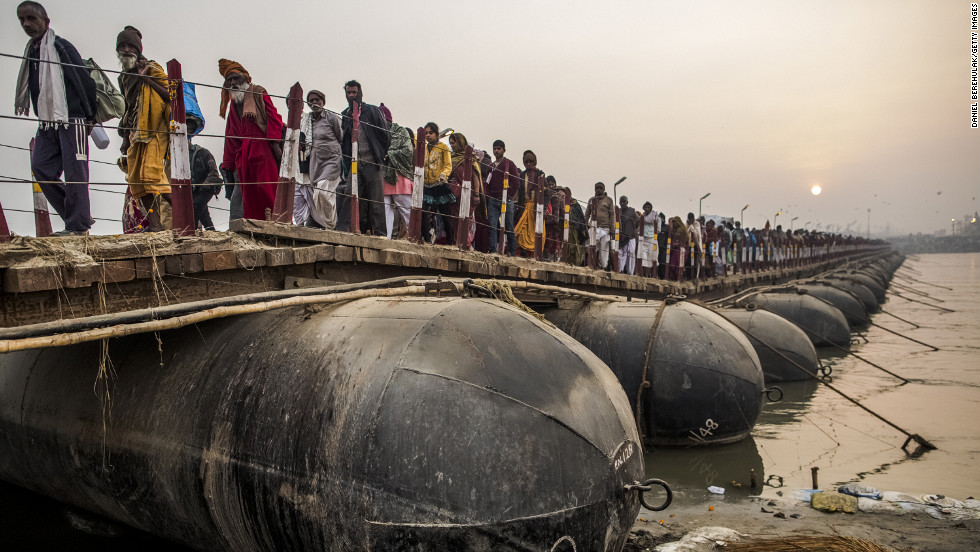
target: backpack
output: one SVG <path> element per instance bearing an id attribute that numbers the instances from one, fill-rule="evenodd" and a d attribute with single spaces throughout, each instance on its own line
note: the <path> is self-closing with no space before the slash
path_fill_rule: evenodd
<path id="1" fill-rule="evenodd" d="M 96 120 L 99 124 L 115 118 L 121 118 L 125 112 L 125 98 L 115 87 L 105 73 L 92 58 L 88 58 L 85 62 L 90 74 L 96 85 L 96 100 L 97 105 Z"/>

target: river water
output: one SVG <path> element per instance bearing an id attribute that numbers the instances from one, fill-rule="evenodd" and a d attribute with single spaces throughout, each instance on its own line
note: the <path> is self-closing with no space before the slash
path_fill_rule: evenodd
<path id="1" fill-rule="evenodd" d="M 890 289 L 884 310 L 919 325 L 918 329 L 883 313 L 874 314 L 873 322 L 939 348 L 936 352 L 875 327 L 866 330 L 866 340 L 852 346 L 853 352 L 912 381 L 908 385 L 848 355 L 826 349 L 819 350 L 824 363 L 833 366 L 833 385 L 908 432 L 919 434 L 939 448 L 928 452 L 900 449 L 906 437 L 815 381 L 781 385 L 786 395 L 782 401 L 766 406 L 750 438 L 728 446 L 655 449 L 646 454 L 647 476 L 665 479 L 675 492 L 675 500 L 708 499 L 707 486 L 725 487 L 727 500 L 752 495 L 773 496 L 811 487 L 812 467 L 818 468 L 819 486 L 825 489 L 856 481 L 884 490 L 941 494 L 961 499 L 980 494 L 980 318 L 980 254 L 924 254 L 907 259 Z M 0 545 L 7 550 L 96 550 L 103 552 L 130 550 L 185 550 L 175 544 L 76 514 L 57 502 L 0 482 Z M 951 313 L 898 297 L 897 293 L 956 311 Z M 751 470 L 755 471 L 758 488 L 751 488 Z"/>
<path id="2" fill-rule="evenodd" d="M 668 481 L 678 499 L 708 498 L 707 486 L 723 487 L 731 498 L 748 495 L 774 496 L 812 487 L 812 468 L 817 467 L 818 485 L 825 490 L 851 482 L 915 494 L 942 494 L 956 499 L 980 496 L 980 277 L 980 253 L 916 255 L 908 258 L 892 282 L 883 310 L 921 326 L 914 327 L 882 312 L 873 315 L 872 322 L 940 349 L 935 351 L 871 325 L 864 334 L 867 340 L 851 345 L 852 352 L 911 381 L 907 384 L 859 360 L 833 349 L 817 349 L 823 363 L 833 366 L 832 385 L 909 433 L 918 434 L 936 446 L 938 450 L 920 451 L 914 442 L 902 451 L 905 436 L 846 400 L 829 388 L 814 381 L 780 385 L 786 393 L 782 402 L 766 404 L 750 439 L 727 446 L 652 450 L 646 454 L 647 475 Z M 956 311 L 951 313 L 904 299 L 900 295 Z M 757 489 L 751 489 L 751 469 L 756 473 Z"/>

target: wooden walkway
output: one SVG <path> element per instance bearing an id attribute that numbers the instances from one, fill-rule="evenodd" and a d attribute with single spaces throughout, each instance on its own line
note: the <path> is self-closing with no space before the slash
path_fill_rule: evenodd
<path id="1" fill-rule="evenodd" d="M 845 262 L 844 258 L 826 260 L 805 266 L 780 268 L 754 273 L 709 279 L 698 283 L 678 283 L 526 259 L 462 251 L 454 247 L 412 244 L 406 241 L 322 230 L 264 221 L 234 220 L 229 232 L 211 232 L 180 238 L 168 233 L 104 236 L 45 238 L 20 237 L 0 246 L 0 326 L 8 327 L 250 293 L 344 283 L 356 283 L 399 276 L 432 276 L 517 279 L 610 295 L 661 298 L 673 293 L 712 299 L 748 288 L 811 275 Z M 859 256 L 878 251 L 880 247 L 850 254 Z"/>

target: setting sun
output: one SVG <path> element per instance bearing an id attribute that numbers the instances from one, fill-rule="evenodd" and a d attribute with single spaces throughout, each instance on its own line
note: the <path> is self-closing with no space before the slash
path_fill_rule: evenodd
<path id="1" fill-rule="evenodd" d="M 822 192 L 822 188 L 818 185 L 814 185 L 811 189 L 811 193 L 816 196 L 817 195 L 818 195 Z"/>

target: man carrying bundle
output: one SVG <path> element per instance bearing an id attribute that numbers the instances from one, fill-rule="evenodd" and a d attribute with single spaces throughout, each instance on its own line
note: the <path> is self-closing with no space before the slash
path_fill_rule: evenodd
<path id="1" fill-rule="evenodd" d="M 23 29 L 30 38 L 18 76 L 15 100 L 15 115 L 29 115 L 31 103 L 40 121 L 36 134 L 34 150 L 31 159 L 31 168 L 45 197 L 65 223 L 65 229 L 54 235 L 86 235 L 94 222 L 90 216 L 88 152 L 88 137 L 96 116 L 96 85 L 86 69 L 80 55 L 72 44 L 56 34 L 49 26 L 50 21 L 44 7 L 37 2 L 25 1 L 18 6 L 17 15 Z M 63 172 L 67 183 L 60 182 Z"/>

